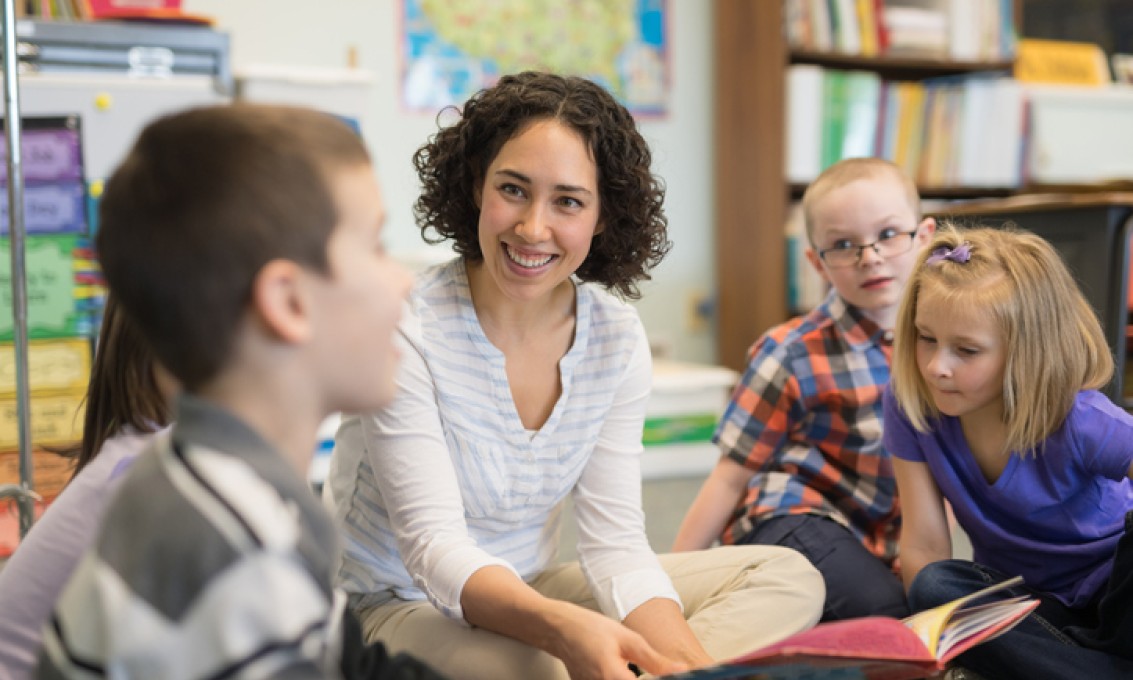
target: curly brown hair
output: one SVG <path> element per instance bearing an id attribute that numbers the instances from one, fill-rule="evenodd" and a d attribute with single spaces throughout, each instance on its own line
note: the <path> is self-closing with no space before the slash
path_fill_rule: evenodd
<path id="1" fill-rule="evenodd" d="M 423 189 L 413 209 L 425 242 L 440 243 L 452 239 L 454 251 L 470 262 L 484 259 L 478 240 L 479 209 L 475 199 L 489 166 L 504 144 L 533 121 L 553 119 L 575 130 L 587 144 L 596 165 L 600 199 L 600 223 L 605 227 L 595 235 L 588 255 L 575 274 L 581 281 L 597 283 L 629 299 L 641 297 L 636 282 L 649 279 L 649 272 L 671 248 L 663 206 L 665 188 L 662 180 L 651 173 L 651 152 L 629 112 L 603 88 L 586 79 L 529 71 L 502 77 L 494 86 L 477 92 L 464 106 L 458 121 L 441 129 L 414 154 L 413 161 Z"/>

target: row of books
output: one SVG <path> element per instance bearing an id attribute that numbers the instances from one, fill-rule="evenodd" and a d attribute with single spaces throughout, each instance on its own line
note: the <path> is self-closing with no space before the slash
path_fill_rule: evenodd
<path id="1" fill-rule="evenodd" d="M 81 21 L 93 19 L 90 4 L 85 0 L 17 0 L 15 4 L 16 17 L 30 17 L 53 20 L 60 20 Z"/>
<path id="2" fill-rule="evenodd" d="M 181 0 L 16 0 L 14 7 L 17 18 L 35 18 L 48 20 L 83 21 L 102 19 L 143 17 L 158 18 L 180 16 Z"/>
<path id="3" fill-rule="evenodd" d="M 827 167 L 844 158 L 870 156 L 883 157 L 900 165 L 921 187 L 938 188 L 950 187 L 995 188 L 1019 186 L 1023 178 L 1025 100 L 1023 87 L 1010 77 L 999 75 L 977 75 L 910 81 L 884 81 L 875 72 L 834 70 L 806 64 L 790 65 L 786 81 L 787 152 L 785 173 L 790 183 L 807 184 Z"/>
<path id="4" fill-rule="evenodd" d="M 1012 59 L 1015 47 L 1014 0 L 785 0 L 784 28 L 788 43 L 793 49 L 826 52 L 836 52 L 872 57 L 884 54 L 969 61 L 999 61 Z"/>

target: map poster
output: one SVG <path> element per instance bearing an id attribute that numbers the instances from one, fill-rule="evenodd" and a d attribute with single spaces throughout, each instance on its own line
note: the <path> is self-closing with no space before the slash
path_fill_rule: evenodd
<path id="1" fill-rule="evenodd" d="M 408 110 L 434 113 L 447 106 L 461 104 L 479 89 L 493 85 L 501 75 L 531 69 L 586 77 L 608 88 L 633 114 L 660 118 L 668 113 L 669 67 L 666 0 L 425 0 L 402 0 L 402 96 Z"/>

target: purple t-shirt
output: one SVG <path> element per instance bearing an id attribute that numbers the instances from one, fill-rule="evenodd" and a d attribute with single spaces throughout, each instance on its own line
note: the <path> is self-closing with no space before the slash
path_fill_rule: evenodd
<path id="1" fill-rule="evenodd" d="M 929 423 L 933 430 L 923 434 L 914 429 L 887 388 L 883 399 L 884 447 L 899 459 L 926 463 L 944 497 L 951 503 L 957 520 L 971 540 L 975 561 L 1010 575 L 1022 575 L 1028 586 L 1056 597 L 1070 607 L 1086 606 L 1108 579 L 1126 511 L 1133 509 L 1133 486 L 1127 476 L 1133 457 L 1133 418 L 1097 391 L 1080 391 L 1064 424 L 1049 436 L 1039 454 L 1024 457 L 1014 453 L 998 480 L 988 484 L 968 447 L 958 418 L 945 416 Z"/>
<path id="2" fill-rule="evenodd" d="M 94 540 L 105 508 L 127 468 L 156 435 L 151 433 L 140 433 L 127 426 L 124 431 L 106 441 L 98 453 L 48 507 L 18 547 L 0 573 L 0 680 L 20 680 L 31 677 L 41 644 L 43 626 L 50 618 L 53 606 L 84 552 Z"/>

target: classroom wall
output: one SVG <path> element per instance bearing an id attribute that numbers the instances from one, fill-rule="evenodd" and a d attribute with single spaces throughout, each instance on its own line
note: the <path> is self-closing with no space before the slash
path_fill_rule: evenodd
<path id="1" fill-rule="evenodd" d="M 410 160 L 414 151 L 436 128 L 434 115 L 403 112 L 399 99 L 399 28 L 401 0 L 320 0 L 316 3 L 291 0 L 183 0 L 184 10 L 214 17 L 218 28 L 230 34 L 234 67 L 261 64 L 322 68 L 346 68 L 350 52 L 356 53 L 357 66 L 374 76 L 369 115 L 360 125 L 375 157 L 389 212 L 387 245 L 394 253 L 413 259 L 438 258 L 446 251 L 425 248 L 412 219 L 411 206 L 418 188 Z M 655 171 L 668 184 L 667 206 L 673 250 L 643 287 L 643 298 L 635 304 L 652 339 L 670 350 L 675 359 L 715 363 L 715 341 L 711 326 L 692 328 L 689 311 L 693 299 L 710 294 L 714 283 L 714 211 L 712 203 L 712 120 L 711 3 L 698 0 L 668 0 L 672 89 L 670 111 L 666 119 L 642 120 L 639 126 L 654 150 Z"/>

